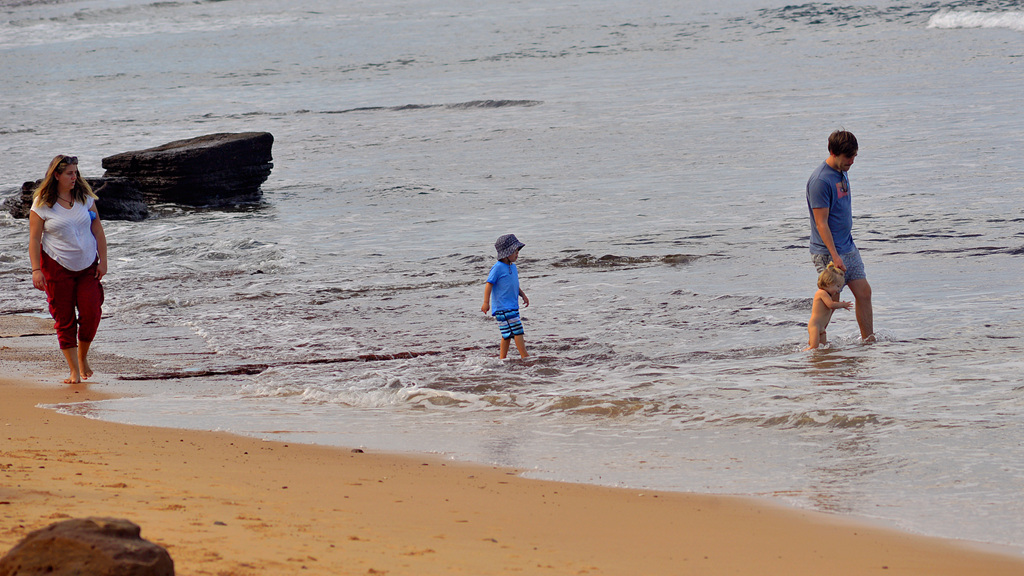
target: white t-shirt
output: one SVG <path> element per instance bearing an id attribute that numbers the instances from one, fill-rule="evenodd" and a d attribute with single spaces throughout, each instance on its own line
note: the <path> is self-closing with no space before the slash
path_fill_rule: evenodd
<path id="1" fill-rule="evenodd" d="M 44 203 L 31 208 L 44 222 L 41 246 L 43 251 L 66 269 L 76 272 L 86 269 L 96 261 L 98 254 L 97 241 L 91 230 L 92 220 L 88 211 L 94 204 L 93 198 L 86 198 L 85 202 L 76 202 L 72 208 L 67 209 L 56 203 L 51 207 Z"/>

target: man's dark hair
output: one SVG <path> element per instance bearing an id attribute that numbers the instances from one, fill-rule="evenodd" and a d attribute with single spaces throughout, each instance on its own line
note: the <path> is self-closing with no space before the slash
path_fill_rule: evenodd
<path id="1" fill-rule="evenodd" d="M 844 130 L 836 130 L 829 135 L 828 142 L 828 151 L 832 154 L 837 156 L 841 155 L 852 156 L 856 154 L 859 148 L 857 139 L 852 133 Z"/>

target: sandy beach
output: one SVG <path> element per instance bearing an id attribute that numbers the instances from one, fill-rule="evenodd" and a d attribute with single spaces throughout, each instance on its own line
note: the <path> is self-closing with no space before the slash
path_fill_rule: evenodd
<path id="1" fill-rule="evenodd" d="M 30 531 L 70 517 L 104 516 L 126 518 L 142 526 L 142 536 L 169 549 L 179 575 L 314 574 L 596 574 L 617 575 L 704 574 L 815 575 L 826 574 L 1015 575 L 1024 573 L 1024 557 L 967 543 L 911 535 L 856 520 L 788 508 L 752 498 L 643 491 L 522 479 L 515 470 L 452 462 L 436 456 L 368 453 L 346 449 L 265 441 L 228 434 L 112 424 L 38 407 L 104 398 L 103 383 L 114 375 L 98 372 L 92 384 L 69 386 L 56 384 L 64 376 L 46 350 L 29 353 L 36 343 L 56 344 L 38 335 L 31 346 L 4 346 L 14 339 L 0 339 L 1 367 L 35 359 L 40 367 L 38 379 L 0 378 L 0 551 L 5 553 Z"/>

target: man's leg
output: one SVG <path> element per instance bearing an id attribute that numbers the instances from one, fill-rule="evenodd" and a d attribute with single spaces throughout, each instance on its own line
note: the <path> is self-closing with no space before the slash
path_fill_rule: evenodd
<path id="1" fill-rule="evenodd" d="M 866 341 L 874 341 L 873 318 L 873 313 L 871 299 L 871 287 L 866 279 L 850 280 L 847 284 L 854 296 L 855 300 L 855 313 L 860 330 L 862 339 Z"/>

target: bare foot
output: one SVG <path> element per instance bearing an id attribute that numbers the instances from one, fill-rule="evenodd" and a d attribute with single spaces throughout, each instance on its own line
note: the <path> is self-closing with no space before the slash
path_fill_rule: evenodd
<path id="1" fill-rule="evenodd" d="M 72 348 L 62 348 L 61 351 L 65 357 L 69 368 L 70 376 L 64 380 L 64 384 L 74 384 L 81 383 L 81 373 L 79 361 L 79 347 L 74 347 Z"/>
<path id="2" fill-rule="evenodd" d="M 94 373 L 85 358 L 80 358 L 81 374 L 83 380 L 90 378 Z"/>
<path id="3" fill-rule="evenodd" d="M 876 338 L 875 334 L 872 334 L 862 339 L 863 344 L 864 343 L 871 343 L 876 342 Z"/>
<path id="4" fill-rule="evenodd" d="M 83 379 L 87 379 L 93 375 L 93 372 L 87 360 L 89 350 L 91 346 L 91 342 L 79 341 L 79 345 L 76 351 L 77 360 L 80 367 L 80 373 Z"/>

